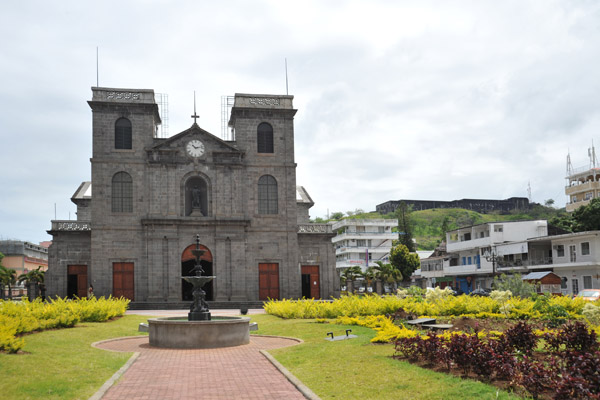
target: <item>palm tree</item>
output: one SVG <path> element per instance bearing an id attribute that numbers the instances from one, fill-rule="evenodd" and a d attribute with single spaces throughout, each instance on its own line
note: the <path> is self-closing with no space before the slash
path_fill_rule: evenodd
<path id="1" fill-rule="evenodd" d="M 373 286 L 372 285 L 373 281 L 374 281 L 376 272 L 373 267 L 368 267 L 365 272 L 361 274 L 364 279 L 365 279 L 366 285 L 366 293 L 368 293 L 368 288 Z"/>
<path id="2" fill-rule="evenodd" d="M 9 299 L 12 300 L 12 287 L 16 282 L 16 271 L 12 269 L 4 267 L 5 266 L 0 265 L 0 282 L 4 285 L 8 286 L 9 295 Z"/>
<path id="3" fill-rule="evenodd" d="M 390 264 L 385 264 L 380 261 L 375 261 L 377 266 L 372 267 L 375 272 L 375 279 L 378 279 L 386 283 L 392 284 L 395 292 L 397 288 L 397 282 L 402 280 L 403 278 L 402 274 L 399 269 L 396 268 Z"/>
<path id="4" fill-rule="evenodd" d="M 360 266 L 352 266 L 347 268 L 341 273 L 340 278 L 342 284 L 346 283 L 347 287 L 347 290 L 350 294 L 352 291 L 352 282 L 356 280 L 358 277 L 362 276 L 362 271 Z"/>
<path id="5" fill-rule="evenodd" d="M 43 266 L 38 266 L 37 270 L 32 270 L 26 273 L 19 275 L 17 279 L 18 283 L 24 282 L 28 289 L 28 294 L 31 302 L 38 294 L 38 290 L 44 282 L 45 271 L 41 270 Z"/>

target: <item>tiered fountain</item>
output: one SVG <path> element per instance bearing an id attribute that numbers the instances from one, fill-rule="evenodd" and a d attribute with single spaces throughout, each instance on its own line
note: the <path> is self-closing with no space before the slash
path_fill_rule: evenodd
<path id="1" fill-rule="evenodd" d="M 178 317 L 170 318 L 158 318 L 149 320 L 149 341 L 151 346 L 167 348 L 207 348 L 230 347 L 249 343 L 249 318 L 243 317 L 216 317 L 212 318 L 205 297 L 204 285 L 213 280 L 216 276 L 202 276 L 203 271 L 200 260 L 205 251 L 200 248 L 200 237 L 196 234 L 196 249 L 191 250 L 196 259 L 196 263 L 191 272 L 196 275 L 181 277 L 193 285 L 193 300 L 187 320 Z"/>

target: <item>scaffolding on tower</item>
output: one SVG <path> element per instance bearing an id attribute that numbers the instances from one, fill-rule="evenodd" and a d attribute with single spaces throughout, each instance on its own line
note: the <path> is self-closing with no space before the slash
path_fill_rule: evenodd
<path id="1" fill-rule="evenodd" d="M 168 94 L 160 93 L 155 93 L 156 101 L 159 109 L 159 113 L 161 120 L 160 127 L 155 134 L 155 138 L 167 138 L 168 136 L 169 121 L 168 112 Z"/>
<path id="2" fill-rule="evenodd" d="M 231 141 L 235 140 L 233 128 L 229 126 L 229 117 L 231 113 L 231 110 L 234 104 L 234 96 L 221 96 L 221 135 L 223 140 L 227 141 Z"/>

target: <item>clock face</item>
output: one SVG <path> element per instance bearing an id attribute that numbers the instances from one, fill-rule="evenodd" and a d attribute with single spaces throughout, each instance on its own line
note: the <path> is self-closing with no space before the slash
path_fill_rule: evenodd
<path id="1" fill-rule="evenodd" d="M 186 150 L 189 155 L 193 157 L 199 157 L 203 155 L 205 150 L 204 145 L 200 140 L 194 139 L 187 143 L 186 148 Z"/>

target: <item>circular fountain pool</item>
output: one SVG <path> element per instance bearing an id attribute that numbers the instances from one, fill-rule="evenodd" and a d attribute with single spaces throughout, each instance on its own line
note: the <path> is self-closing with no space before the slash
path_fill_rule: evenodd
<path id="1" fill-rule="evenodd" d="M 149 319 L 149 342 L 151 346 L 165 348 L 177 348 L 194 349 L 228 347 L 241 345 L 249 343 L 249 324 L 250 318 L 244 317 L 214 317 L 210 320 L 200 321 L 192 321 L 179 317 L 170 317 L 168 318 L 161 318 Z"/>

